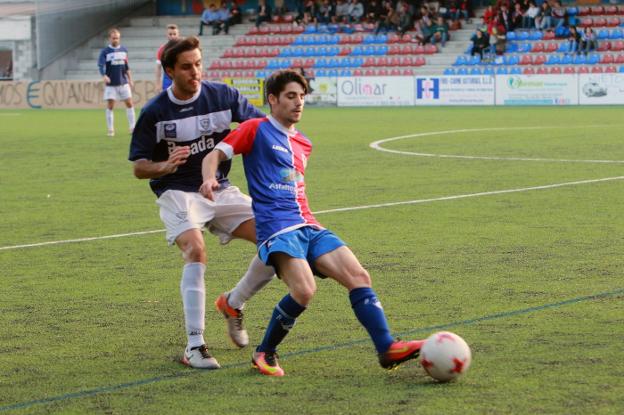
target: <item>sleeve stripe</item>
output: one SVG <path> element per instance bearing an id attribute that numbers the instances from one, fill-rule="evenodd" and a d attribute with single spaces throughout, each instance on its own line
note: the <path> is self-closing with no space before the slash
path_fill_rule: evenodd
<path id="1" fill-rule="evenodd" d="M 234 155 L 234 151 L 232 146 L 222 141 L 214 147 L 217 149 L 221 151 L 226 155 L 227 159 L 232 159 L 233 155 Z"/>

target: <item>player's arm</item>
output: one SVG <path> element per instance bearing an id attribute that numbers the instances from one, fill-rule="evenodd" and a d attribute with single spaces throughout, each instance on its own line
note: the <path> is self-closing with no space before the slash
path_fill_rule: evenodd
<path id="1" fill-rule="evenodd" d="M 134 161 L 134 176 L 140 179 L 148 179 L 161 177 L 165 175 L 173 173 L 177 171 L 178 167 L 186 162 L 190 154 L 190 147 L 186 146 L 177 146 L 169 155 L 167 160 L 159 162 L 155 162 L 151 160 L 141 159 Z"/>
<path id="2" fill-rule="evenodd" d="M 106 85 L 110 83 L 110 79 L 106 74 L 106 56 L 104 52 L 104 50 L 102 50 L 99 57 L 98 62 L 98 67 L 100 74 L 103 78 L 103 80 Z"/>
<path id="3" fill-rule="evenodd" d="M 202 195 L 210 200 L 214 200 L 213 191 L 218 189 L 220 185 L 216 177 L 216 172 L 220 163 L 228 159 L 228 155 L 217 147 L 207 155 L 202 162 L 202 172 L 203 182 L 199 190 Z"/>

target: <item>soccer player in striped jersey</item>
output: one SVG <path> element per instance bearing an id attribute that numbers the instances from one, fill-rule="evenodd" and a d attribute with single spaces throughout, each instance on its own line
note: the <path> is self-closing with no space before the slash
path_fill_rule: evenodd
<path id="1" fill-rule="evenodd" d="M 162 68 L 161 59 L 162 53 L 167 44 L 166 42 L 165 44 L 161 45 L 157 51 L 156 58 L 156 85 L 161 87 L 162 91 L 166 89 L 170 86 L 172 82 L 166 72 Z M 168 41 L 175 40 L 179 38 L 179 30 L 177 24 L 167 24 L 167 37 Z"/>
<path id="2" fill-rule="evenodd" d="M 109 45 L 101 50 L 98 61 L 99 72 L 103 78 L 105 84 L 104 99 L 107 103 L 106 113 L 107 135 L 111 137 L 115 135 L 114 126 L 114 109 L 115 101 L 121 100 L 125 103 L 128 123 L 130 134 L 133 130 L 135 125 L 135 116 L 132 99 L 132 93 L 131 88 L 133 84 L 131 73 L 128 63 L 128 52 L 126 48 L 120 44 L 121 35 L 118 29 L 113 28 L 109 30 Z"/>
<path id="3" fill-rule="evenodd" d="M 204 181 L 199 191 L 209 200 L 216 200 L 219 185 L 217 169 L 219 164 L 237 154 L 242 154 L 245 172 L 255 214 L 258 254 L 265 263 L 275 266 L 278 275 L 288 286 L 289 293 L 276 305 L 262 341 L 253 354 L 252 363 L 263 375 L 283 376 L 284 372 L 277 359 L 277 347 L 295 324 L 296 318 L 304 312 L 316 290 L 314 275 L 332 278 L 347 289 L 355 315 L 368 332 L 376 348 L 380 365 L 390 370 L 406 360 L 417 358 L 424 340 L 396 341 L 391 335 L 383 309 L 371 285 L 371 278 L 355 256 L 342 240 L 319 223 L 309 209 L 304 182 L 305 169 L 312 150 L 312 142 L 294 127 L 300 121 L 308 88 L 307 83 L 300 73 L 290 70 L 273 73 L 266 82 L 266 91 L 271 110 L 270 117 L 246 121 L 217 145 L 215 150 L 204 159 L 202 169 Z"/>
<path id="4" fill-rule="evenodd" d="M 205 327 L 205 285 L 206 255 L 202 229 L 206 228 L 225 244 L 235 237 L 256 243 L 255 226 L 250 198 L 230 183 L 227 176 L 231 166 L 229 160 L 218 166 L 218 187 L 214 194 L 214 201 L 209 201 L 198 192 L 202 183 L 201 162 L 230 131 L 230 124 L 264 116 L 262 112 L 256 109 L 235 89 L 220 83 L 201 81 L 202 59 L 199 41 L 195 36 L 169 42 L 162 55 L 163 68 L 173 81 L 172 86 L 153 98 L 142 110 L 131 140 L 129 159 L 134 162 L 134 173 L 137 178 L 150 180 L 151 189 L 156 194 L 161 218 L 165 224 L 167 241 L 178 246 L 183 255 L 184 264 L 180 286 L 184 312 L 187 343 L 182 362 L 194 368 L 215 369 L 220 367 L 216 359 L 210 355 L 203 335 Z M 246 273 L 233 290 L 219 297 L 215 305 L 226 319 L 231 340 L 239 347 L 248 345 L 248 336 L 242 325 L 242 309 L 244 302 L 273 278 L 274 270 L 255 257 Z"/>

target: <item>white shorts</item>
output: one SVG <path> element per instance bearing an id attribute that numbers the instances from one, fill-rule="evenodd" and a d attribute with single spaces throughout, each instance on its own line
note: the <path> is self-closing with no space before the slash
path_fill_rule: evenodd
<path id="1" fill-rule="evenodd" d="M 104 93 L 104 100 L 124 101 L 132 97 L 132 93 L 129 84 L 123 84 L 125 85 L 113 86 L 105 86 Z"/>
<path id="2" fill-rule="evenodd" d="M 254 217 L 251 206 L 251 198 L 243 193 L 235 186 L 231 186 L 215 193 L 215 201 L 210 200 L 196 192 L 188 192 L 177 190 L 168 190 L 159 197 L 156 202 L 160 207 L 160 216 L 166 228 L 166 238 L 169 244 L 173 245 L 178 236 L 189 229 L 201 229 L 206 228 L 212 233 L 218 236 L 221 244 L 226 244 L 233 239 L 232 232 L 238 228 L 242 223 Z"/>

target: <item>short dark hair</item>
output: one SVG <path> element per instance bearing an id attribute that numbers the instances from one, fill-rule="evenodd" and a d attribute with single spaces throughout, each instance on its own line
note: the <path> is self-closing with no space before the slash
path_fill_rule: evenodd
<path id="1" fill-rule="evenodd" d="M 273 73 L 266 79 L 265 84 L 266 96 L 272 95 L 279 97 L 280 93 L 285 89 L 286 85 L 292 82 L 298 82 L 302 87 L 305 94 L 308 94 L 309 88 L 306 80 L 299 71 L 288 69 L 286 70 L 280 70 Z"/>
<path id="2" fill-rule="evenodd" d="M 189 36 L 189 37 L 176 39 L 168 41 L 163 50 L 161 58 L 161 64 L 164 69 L 171 68 L 173 69 L 177 60 L 179 54 L 196 49 L 201 50 L 199 40 L 196 36 Z"/>
<path id="3" fill-rule="evenodd" d="M 172 29 L 178 30 L 178 28 L 177 24 L 168 24 L 167 27 L 168 30 L 174 30 Z"/>

